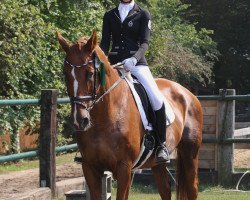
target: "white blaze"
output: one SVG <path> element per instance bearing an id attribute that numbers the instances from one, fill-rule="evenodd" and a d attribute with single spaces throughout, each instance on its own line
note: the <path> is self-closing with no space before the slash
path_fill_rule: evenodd
<path id="1" fill-rule="evenodd" d="M 77 95 L 78 87 L 78 81 L 76 79 L 75 73 L 75 69 L 73 66 L 71 73 L 74 79 L 74 85 L 73 83 L 74 93 L 74 97 L 78 96 Z M 76 105 L 75 103 L 74 106 L 74 114 L 73 112 L 74 120 L 74 124 L 79 127 L 79 125 L 76 119 L 77 114 Z"/>

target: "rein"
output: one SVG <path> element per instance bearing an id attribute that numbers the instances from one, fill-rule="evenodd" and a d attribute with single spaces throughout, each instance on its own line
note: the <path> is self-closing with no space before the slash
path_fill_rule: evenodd
<path id="1" fill-rule="evenodd" d="M 89 112 L 90 112 L 97 103 L 100 102 L 101 99 L 108 94 L 126 77 L 127 73 L 123 73 L 120 69 L 121 74 L 122 74 L 118 80 L 106 91 L 99 97 L 97 99 L 97 87 L 96 89 L 97 75 L 98 68 L 99 67 L 95 66 L 96 63 L 92 61 L 96 58 L 93 59 L 88 61 L 80 65 L 76 65 L 72 64 L 65 59 L 64 62 L 70 66 L 74 68 L 86 67 L 89 63 L 90 64 L 94 63 L 94 81 L 93 91 L 92 95 L 84 96 L 78 96 L 70 97 L 70 101 L 72 104 L 76 104 L 82 106 L 83 108 Z M 88 107 L 81 101 L 91 101 L 91 100 L 93 101 L 91 105 Z M 117 63 L 117 64 L 113 66 L 114 68 L 118 67 L 122 65 L 121 63 Z"/>
<path id="2" fill-rule="evenodd" d="M 105 96 L 111 92 L 124 78 L 125 80 L 126 74 L 122 73 L 122 77 L 121 75 L 120 78 L 106 91 L 97 99 L 96 99 L 88 109 L 86 108 L 89 112 L 94 106 L 96 104 Z"/>

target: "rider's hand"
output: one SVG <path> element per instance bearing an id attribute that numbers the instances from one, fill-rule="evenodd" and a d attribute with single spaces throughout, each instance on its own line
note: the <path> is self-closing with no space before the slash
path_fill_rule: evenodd
<path id="1" fill-rule="evenodd" d="M 135 66 L 137 62 L 137 59 L 135 57 L 131 57 L 131 58 L 126 59 L 122 62 L 123 66 L 126 71 L 131 71 Z"/>

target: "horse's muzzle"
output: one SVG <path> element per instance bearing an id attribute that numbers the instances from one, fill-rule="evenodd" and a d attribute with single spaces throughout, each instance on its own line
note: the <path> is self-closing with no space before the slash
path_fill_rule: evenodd
<path id="1" fill-rule="evenodd" d="M 74 103 L 72 106 L 72 112 L 71 114 L 74 126 L 77 132 L 78 131 L 85 131 L 89 129 L 91 125 L 90 118 L 89 110 L 87 109 L 87 105 L 83 103 L 79 102 L 81 103 Z"/>

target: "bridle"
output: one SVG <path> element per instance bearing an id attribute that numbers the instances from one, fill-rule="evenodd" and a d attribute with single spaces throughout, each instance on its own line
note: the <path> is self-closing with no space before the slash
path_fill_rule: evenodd
<path id="1" fill-rule="evenodd" d="M 80 65 L 76 65 L 72 64 L 65 59 L 64 62 L 68 64 L 72 67 L 78 67 L 76 68 L 84 67 L 91 63 L 93 63 L 93 60 L 90 60 Z"/>
<path id="2" fill-rule="evenodd" d="M 99 67 L 100 63 L 99 59 L 94 52 L 92 55 L 94 58 L 83 63 L 84 64 L 79 65 L 75 65 L 71 63 L 65 59 L 64 62 L 73 68 L 76 68 L 85 67 L 89 65 L 94 63 L 94 80 L 93 91 L 91 95 L 85 96 L 77 96 L 69 97 L 70 99 L 71 104 L 76 104 L 81 106 L 81 107 L 89 112 L 99 101 L 103 99 L 103 97 L 107 95 L 109 93 L 126 77 L 126 73 L 122 73 L 122 74 L 118 80 L 108 89 L 101 95 L 97 98 L 97 72 L 99 71 Z M 92 101 L 92 103 L 91 105 L 87 107 L 83 102 L 85 102 L 86 101 Z M 120 66 L 123 64 L 119 63 L 115 65 L 113 66 L 115 67 Z"/>

